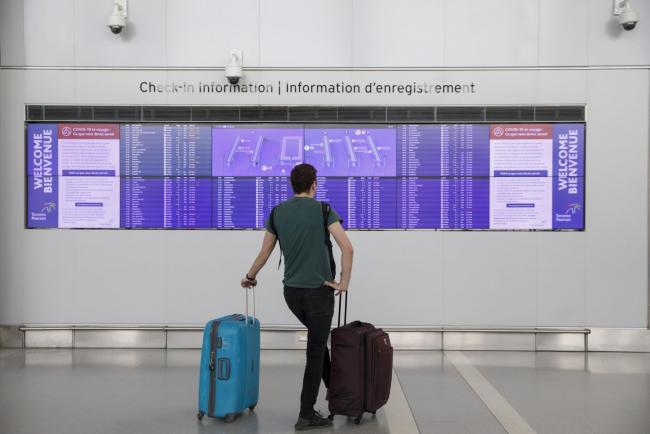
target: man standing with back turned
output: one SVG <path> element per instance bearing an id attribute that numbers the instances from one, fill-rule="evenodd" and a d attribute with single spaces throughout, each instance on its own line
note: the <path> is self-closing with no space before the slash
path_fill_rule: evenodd
<path id="1" fill-rule="evenodd" d="M 320 203 L 314 199 L 317 187 L 315 168 L 308 164 L 299 164 L 291 171 L 291 182 L 295 196 L 277 206 L 265 223 L 266 232 L 261 249 L 249 271 L 241 281 L 242 287 L 256 286 L 256 275 L 267 261 L 273 250 L 278 239 L 285 259 L 284 284 L 284 297 L 289 308 L 308 330 L 307 359 L 303 380 L 299 417 L 295 427 L 297 431 L 330 426 L 332 422 L 314 410 L 321 379 L 329 388 L 330 360 L 327 345 L 334 309 L 334 290 L 338 294 L 347 291 L 351 276 L 353 248 L 342 226 L 338 214 L 330 207 L 325 225 L 323 210 Z M 325 242 L 326 226 L 340 248 L 342 269 L 340 282 L 335 282 L 330 269 L 329 254 Z"/>

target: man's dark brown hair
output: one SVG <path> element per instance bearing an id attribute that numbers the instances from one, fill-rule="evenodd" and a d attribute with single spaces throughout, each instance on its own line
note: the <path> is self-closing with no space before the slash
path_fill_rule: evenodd
<path id="1" fill-rule="evenodd" d="M 291 173 L 291 183 L 294 193 L 297 194 L 304 193 L 309 191 L 311 186 L 316 179 L 316 175 L 317 171 L 312 165 L 306 163 L 302 163 L 294 167 Z"/>

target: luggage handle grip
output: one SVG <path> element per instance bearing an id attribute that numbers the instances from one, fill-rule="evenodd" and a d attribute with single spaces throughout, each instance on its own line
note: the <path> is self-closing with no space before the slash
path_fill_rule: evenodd
<path id="1" fill-rule="evenodd" d="M 226 358 L 219 358 L 218 361 L 218 379 L 221 380 L 229 380 L 230 378 L 231 367 L 230 364 L 230 359 Z"/>
<path id="2" fill-rule="evenodd" d="M 248 323 L 249 317 L 251 320 L 251 324 L 253 324 L 256 316 L 256 305 L 255 288 L 256 287 L 252 286 L 251 287 L 245 288 L 245 318 L 247 325 Z M 252 292 L 253 315 L 254 316 L 250 317 L 249 312 L 249 290 L 253 291 Z"/>
<path id="3" fill-rule="evenodd" d="M 344 325 L 348 324 L 347 323 L 348 298 L 348 291 L 343 291 L 345 292 L 339 294 L 338 318 L 338 327 L 341 327 L 341 317 L 342 303 L 343 293 L 345 294 L 345 302 L 344 321 Z"/>

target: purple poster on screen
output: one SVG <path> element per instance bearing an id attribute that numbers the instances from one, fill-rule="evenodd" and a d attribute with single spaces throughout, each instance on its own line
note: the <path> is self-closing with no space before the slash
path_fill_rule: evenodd
<path id="1" fill-rule="evenodd" d="M 553 229 L 584 229 L 584 124 L 556 124 L 553 128 Z"/>
<path id="2" fill-rule="evenodd" d="M 27 181 L 28 200 L 27 221 L 27 226 L 31 228 L 42 228 L 57 227 L 58 221 L 58 133 L 56 124 L 29 124 L 27 134 L 27 168 L 28 172 Z"/>

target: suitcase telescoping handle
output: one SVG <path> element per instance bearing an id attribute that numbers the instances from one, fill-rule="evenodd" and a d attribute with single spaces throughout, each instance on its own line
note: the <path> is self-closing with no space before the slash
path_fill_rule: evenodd
<path id="1" fill-rule="evenodd" d="M 251 287 L 245 288 L 245 317 L 247 324 L 249 319 L 250 318 L 252 324 L 254 322 L 256 315 L 256 305 L 255 288 L 256 287 L 252 286 Z M 250 317 L 249 312 L 249 289 L 252 293 L 253 316 L 251 317 Z"/>
<path id="2" fill-rule="evenodd" d="M 345 302 L 344 321 L 344 325 L 348 324 L 347 323 L 347 319 L 348 299 L 348 291 L 343 292 L 345 293 L 339 293 L 339 297 L 338 316 L 338 327 L 341 327 L 341 311 L 342 299 L 344 295 L 345 297 Z"/>

